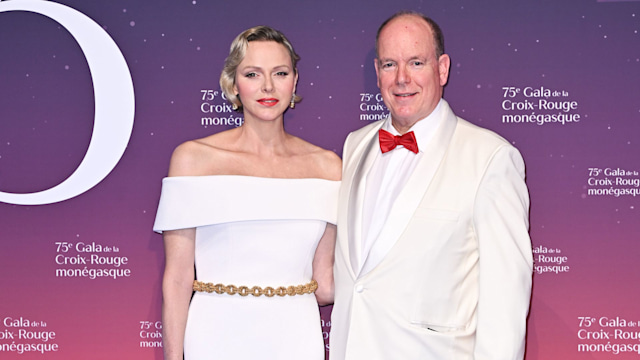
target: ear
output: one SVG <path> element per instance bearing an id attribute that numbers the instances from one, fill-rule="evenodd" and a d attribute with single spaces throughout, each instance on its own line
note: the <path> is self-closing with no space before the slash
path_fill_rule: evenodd
<path id="1" fill-rule="evenodd" d="M 445 86 L 448 81 L 448 79 L 450 68 L 450 62 L 451 64 L 450 57 L 446 54 L 442 54 L 438 60 L 438 68 L 439 72 L 440 84 L 441 86 Z"/>
<path id="2" fill-rule="evenodd" d="M 374 65 L 376 73 L 377 81 L 377 85 L 379 89 L 381 84 L 380 82 L 379 67 L 379 63 L 378 58 L 374 58 Z"/>
<path id="3" fill-rule="evenodd" d="M 295 94 L 297 88 L 298 76 L 299 78 L 297 69 L 295 69 L 295 75 L 294 82 L 293 93 Z"/>

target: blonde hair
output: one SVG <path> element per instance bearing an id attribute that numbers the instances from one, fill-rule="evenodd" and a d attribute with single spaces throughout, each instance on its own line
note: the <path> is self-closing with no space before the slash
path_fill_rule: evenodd
<path id="1" fill-rule="evenodd" d="M 267 26 L 257 26 L 246 30 L 238 35 L 233 41 L 230 47 L 230 51 L 228 56 L 225 60 L 223 69 L 220 78 L 220 86 L 226 97 L 229 102 L 237 107 L 238 111 L 242 111 L 242 104 L 239 98 L 234 92 L 235 80 L 237 68 L 244 58 L 248 47 L 248 43 L 252 41 L 273 41 L 284 46 L 288 50 L 291 60 L 294 74 L 297 74 L 297 63 L 300 58 L 287 38 L 279 31 Z M 294 101 L 299 102 L 302 98 L 294 94 Z"/>

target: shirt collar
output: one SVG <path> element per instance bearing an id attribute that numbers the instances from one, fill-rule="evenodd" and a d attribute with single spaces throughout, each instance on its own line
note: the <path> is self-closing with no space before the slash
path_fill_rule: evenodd
<path id="1" fill-rule="evenodd" d="M 409 130 L 414 132 L 415 137 L 418 144 L 419 152 L 423 151 L 434 135 L 444 116 L 441 116 L 443 99 L 440 99 L 435 109 L 426 117 L 416 122 Z M 389 116 L 382 128 L 394 135 L 401 135 L 391 124 L 391 116 Z"/>

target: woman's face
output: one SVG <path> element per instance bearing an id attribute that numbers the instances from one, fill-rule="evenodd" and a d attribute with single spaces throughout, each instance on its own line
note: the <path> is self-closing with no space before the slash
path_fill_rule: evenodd
<path id="1" fill-rule="evenodd" d="M 234 89 L 242 102 L 245 121 L 250 120 L 274 121 L 282 118 L 283 113 L 289 105 L 297 83 L 297 75 L 294 71 L 288 50 L 281 44 L 271 41 L 253 41 L 248 43 L 248 47 L 244 58 L 237 67 Z"/>

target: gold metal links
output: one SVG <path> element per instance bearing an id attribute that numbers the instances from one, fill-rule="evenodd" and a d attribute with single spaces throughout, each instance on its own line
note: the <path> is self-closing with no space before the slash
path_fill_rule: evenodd
<path id="1" fill-rule="evenodd" d="M 249 295 L 259 297 L 263 295 L 267 297 L 272 297 L 276 295 L 280 297 L 308 294 L 312 294 L 317 290 L 318 286 L 317 282 L 314 280 L 306 284 L 302 285 L 284 287 L 282 286 L 275 288 L 269 286 L 264 288 L 258 286 L 254 286 L 250 288 L 246 286 L 225 285 L 221 284 L 206 283 L 195 280 L 193 284 L 193 291 L 221 294 L 238 295 L 245 297 Z"/>

